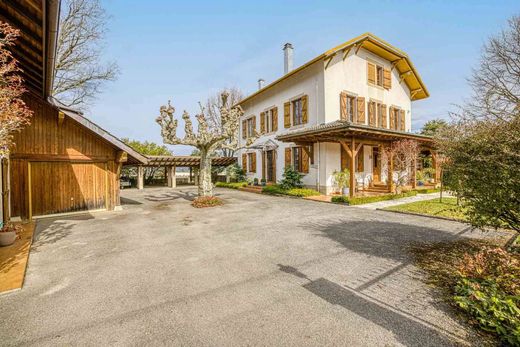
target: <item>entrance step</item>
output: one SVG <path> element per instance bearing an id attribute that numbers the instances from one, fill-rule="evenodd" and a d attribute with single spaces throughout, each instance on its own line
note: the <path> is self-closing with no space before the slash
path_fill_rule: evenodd
<path id="1" fill-rule="evenodd" d="M 261 194 L 262 192 L 262 186 L 245 186 L 247 187 L 242 187 L 238 189 L 241 191 L 256 193 Z"/>

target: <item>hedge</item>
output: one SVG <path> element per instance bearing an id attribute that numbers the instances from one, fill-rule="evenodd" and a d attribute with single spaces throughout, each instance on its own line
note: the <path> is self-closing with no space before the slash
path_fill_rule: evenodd
<path id="1" fill-rule="evenodd" d="M 419 188 L 421 189 L 416 189 L 417 193 L 420 194 L 427 194 L 440 192 L 440 189 L 438 188 Z"/>
<path id="2" fill-rule="evenodd" d="M 311 189 L 303 188 L 299 188 L 283 189 L 278 185 L 269 185 L 262 188 L 262 193 L 274 195 L 285 195 L 297 197 L 304 197 L 320 195 L 318 191 Z"/>
<path id="3" fill-rule="evenodd" d="M 249 184 L 246 182 L 235 182 L 231 183 L 221 182 L 217 182 L 216 185 L 216 187 L 224 188 L 237 189 L 242 188 L 240 187 L 245 187 Z"/>
<path id="4" fill-rule="evenodd" d="M 331 199 L 332 202 L 337 203 L 344 203 L 350 205 L 358 205 L 376 202 L 383 201 L 399 199 L 401 198 L 414 196 L 418 194 L 417 190 L 398 194 L 390 194 L 378 196 L 373 196 L 355 197 L 351 198 L 347 196 L 333 196 Z"/>

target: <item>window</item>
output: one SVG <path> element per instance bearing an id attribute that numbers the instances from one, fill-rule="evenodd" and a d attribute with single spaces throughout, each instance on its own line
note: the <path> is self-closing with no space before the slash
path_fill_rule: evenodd
<path id="1" fill-rule="evenodd" d="M 247 128 L 247 137 L 253 137 L 254 135 L 255 125 L 255 121 L 254 117 L 253 117 L 246 120 Z"/>
<path id="2" fill-rule="evenodd" d="M 367 75 L 368 83 L 371 84 L 386 88 L 385 83 L 385 68 L 382 66 L 371 62 L 367 62 Z"/>
<path id="3" fill-rule="evenodd" d="M 285 166 L 291 166 L 297 171 L 301 173 L 305 174 L 309 172 L 309 167 L 313 162 L 312 158 L 313 154 L 312 146 L 304 147 L 299 146 L 297 147 L 289 147 L 285 149 Z"/>
<path id="4" fill-rule="evenodd" d="M 301 157 L 301 147 L 293 147 L 292 149 L 292 153 L 293 167 L 296 171 L 301 172 L 302 172 L 302 168 L 301 166 L 302 162 Z"/>
<path id="5" fill-rule="evenodd" d="M 356 110 L 357 106 L 356 97 L 349 95 L 347 95 L 346 103 L 347 119 L 348 121 L 355 122 L 356 120 L 356 114 L 357 114 Z"/>
<path id="6" fill-rule="evenodd" d="M 270 110 L 265 111 L 265 132 L 268 133 L 278 130 L 275 124 L 276 120 L 275 113 L 275 108 L 268 109 Z"/>
<path id="7" fill-rule="evenodd" d="M 303 119 L 302 104 L 302 100 L 300 97 L 299 99 L 293 100 L 292 103 L 293 121 L 293 125 L 298 125 L 303 124 Z"/>
<path id="8" fill-rule="evenodd" d="M 256 153 L 249 153 L 247 154 L 248 158 L 248 171 L 254 173 L 256 172 Z"/>

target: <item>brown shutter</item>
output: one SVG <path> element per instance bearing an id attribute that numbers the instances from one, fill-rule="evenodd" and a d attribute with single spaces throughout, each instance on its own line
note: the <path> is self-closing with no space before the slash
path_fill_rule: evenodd
<path id="1" fill-rule="evenodd" d="M 243 153 L 242 156 L 242 169 L 247 172 L 247 154 Z"/>
<path id="2" fill-rule="evenodd" d="M 400 124 L 400 129 L 401 131 L 405 131 L 406 129 L 405 124 L 405 111 L 403 110 L 399 110 Z"/>
<path id="3" fill-rule="evenodd" d="M 256 155 L 257 153 L 255 152 L 253 153 L 251 153 L 251 162 L 252 160 L 251 167 L 251 172 L 256 173 Z"/>
<path id="4" fill-rule="evenodd" d="M 347 93 L 345 92 L 341 92 L 340 95 L 340 119 L 343 120 L 347 120 Z"/>
<path id="5" fill-rule="evenodd" d="M 375 102 L 371 101 L 368 104 L 368 113 L 369 125 L 371 126 L 375 126 Z"/>
<path id="6" fill-rule="evenodd" d="M 376 70 L 375 65 L 369 62 L 367 62 L 367 77 L 368 83 L 375 84 L 376 82 Z"/>
<path id="7" fill-rule="evenodd" d="M 256 128 L 256 116 L 254 116 L 252 117 L 253 127 L 252 125 L 253 132 L 252 136 L 254 136 Z"/>
<path id="8" fill-rule="evenodd" d="M 308 97 L 309 96 L 305 95 L 301 97 L 302 103 L 302 123 L 305 124 L 308 122 Z"/>
<path id="9" fill-rule="evenodd" d="M 390 89 L 391 87 L 391 73 L 390 69 L 384 68 L 384 72 L 383 87 L 386 89 Z"/>
<path id="10" fill-rule="evenodd" d="M 273 121 L 272 128 L 275 133 L 278 129 L 278 107 L 275 107 L 272 112 L 272 123 Z"/>
<path id="11" fill-rule="evenodd" d="M 291 126 L 290 111 L 290 102 L 285 102 L 284 105 L 284 128 L 288 128 Z"/>
<path id="12" fill-rule="evenodd" d="M 291 148 L 289 147 L 287 148 L 285 148 L 285 167 L 291 166 Z"/>
<path id="13" fill-rule="evenodd" d="M 387 121 L 387 105 L 383 104 L 381 105 L 381 109 L 382 117 L 381 115 L 382 124 L 380 124 L 380 127 L 387 128 L 388 128 Z"/>
<path id="14" fill-rule="evenodd" d="M 265 112 L 261 112 L 260 115 L 260 131 L 262 134 L 266 132 L 265 115 L 266 115 Z"/>
<path id="15" fill-rule="evenodd" d="M 364 149 L 363 145 L 362 145 L 358 152 L 357 157 L 357 172 L 363 172 L 364 170 Z"/>
<path id="16" fill-rule="evenodd" d="M 304 173 L 308 173 L 309 171 L 309 159 L 308 148 L 301 147 L 300 154 L 301 152 L 301 172 Z"/>
<path id="17" fill-rule="evenodd" d="M 358 97 L 357 100 L 357 122 L 361 124 L 364 124 L 365 122 L 365 98 L 363 97 Z"/>
<path id="18" fill-rule="evenodd" d="M 394 129 L 395 116 L 394 115 L 395 111 L 394 107 L 391 106 L 389 109 L 389 129 Z"/>
<path id="19" fill-rule="evenodd" d="M 341 171 L 345 170 L 343 169 L 349 169 L 350 171 L 350 158 L 349 156 L 343 147 L 343 146 L 340 145 L 341 161 Z"/>
<path id="20" fill-rule="evenodd" d="M 246 139 L 247 137 L 247 125 L 246 120 L 243 120 L 242 123 L 242 139 Z"/>

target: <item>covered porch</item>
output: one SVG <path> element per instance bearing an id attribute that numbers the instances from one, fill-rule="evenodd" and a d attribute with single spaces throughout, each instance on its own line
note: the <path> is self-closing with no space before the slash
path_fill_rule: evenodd
<path id="1" fill-rule="evenodd" d="M 436 170 L 433 180 L 427 183 L 434 185 L 440 181 L 438 164 L 432 138 L 427 136 L 351 123 L 347 121 L 339 121 L 318 125 L 309 128 L 290 131 L 277 137 L 279 141 L 296 144 L 298 146 L 313 146 L 317 154 L 314 165 L 318 171 L 317 188 L 323 193 L 330 195 L 336 193 L 332 177 L 332 172 L 348 169 L 350 173 L 350 198 L 359 195 L 368 195 L 387 194 L 394 191 L 394 178 L 396 174 L 392 157 L 385 155 L 385 151 L 393 142 L 405 139 L 417 141 L 420 153 L 424 155 L 428 153 L 432 156 L 430 162 Z M 417 156 L 407 170 L 408 186 L 412 188 L 417 188 L 416 171 L 422 163 Z"/>

